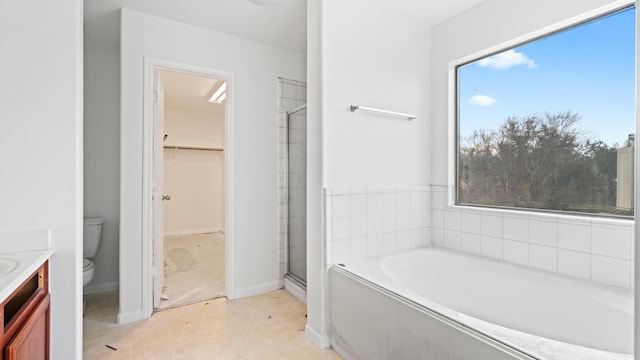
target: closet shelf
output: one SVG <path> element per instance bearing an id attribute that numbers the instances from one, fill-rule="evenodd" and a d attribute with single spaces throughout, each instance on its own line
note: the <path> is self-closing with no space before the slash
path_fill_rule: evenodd
<path id="1" fill-rule="evenodd" d="M 224 151 L 224 148 L 220 147 L 195 146 L 179 145 L 174 145 L 164 144 L 164 149 L 185 150 L 192 150 L 213 151 L 217 151 L 221 152 Z"/>

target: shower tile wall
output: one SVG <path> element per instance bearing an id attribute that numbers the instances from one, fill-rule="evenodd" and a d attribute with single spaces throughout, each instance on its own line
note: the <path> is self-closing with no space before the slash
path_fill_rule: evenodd
<path id="1" fill-rule="evenodd" d="M 306 103 L 306 83 L 294 80 L 279 78 L 277 82 L 278 106 L 278 189 L 278 233 L 277 233 L 279 248 L 278 265 L 280 282 L 286 274 L 288 265 L 287 260 L 288 256 L 287 252 L 288 242 L 287 236 L 288 222 L 288 206 L 287 161 L 287 142 L 288 138 L 287 133 L 287 111 L 294 109 Z"/>
<path id="2" fill-rule="evenodd" d="M 633 287 L 634 253 L 634 221 L 608 218 L 584 217 L 516 211 L 497 210 L 468 207 L 453 207 L 448 205 L 447 196 L 447 186 L 433 185 L 432 190 L 432 245 L 476 254 L 504 261 L 607 284 L 629 288 Z"/>
<path id="3" fill-rule="evenodd" d="M 325 265 L 328 267 L 333 264 L 372 257 L 431 244 L 430 235 L 431 216 L 430 211 L 431 196 L 428 186 L 392 186 L 390 187 L 377 187 L 338 189 L 325 189 L 325 226 L 326 254 Z"/>
<path id="4" fill-rule="evenodd" d="M 287 240 L 288 244 L 288 273 L 300 280 L 306 282 L 306 267 L 307 263 L 306 244 L 306 171 L 307 167 L 306 148 L 307 133 L 306 128 L 307 122 L 306 109 L 288 114 L 288 175 L 287 184 L 289 196 L 288 204 L 289 208 L 288 215 L 288 236 Z"/>

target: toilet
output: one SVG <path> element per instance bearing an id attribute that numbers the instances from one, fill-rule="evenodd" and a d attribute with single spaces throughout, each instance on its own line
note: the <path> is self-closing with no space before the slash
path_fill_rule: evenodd
<path id="1" fill-rule="evenodd" d="M 90 259 L 95 256 L 99 247 L 103 222 L 103 218 L 84 218 L 83 239 L 83 287 L 87 285 L 94 277 L 95 268 L 93 263 Z"/>

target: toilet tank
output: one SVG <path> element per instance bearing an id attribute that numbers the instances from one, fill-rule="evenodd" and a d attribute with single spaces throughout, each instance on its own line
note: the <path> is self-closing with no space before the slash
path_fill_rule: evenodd
<path id="1" fill-rule="evenodd" d="M 84 218 L 83 237 L 83 258 L 93 258 L 96 254 L 100 243 L 101 233 L 103 222 L 103 218 Z"/>

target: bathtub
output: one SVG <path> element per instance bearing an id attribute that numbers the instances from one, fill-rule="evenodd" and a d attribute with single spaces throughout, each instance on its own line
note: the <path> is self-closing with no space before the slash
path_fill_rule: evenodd
<path id="1" fill-rule="evenodd" d="M 631 290 L 608 286 L 440 248 L 427 247 L 385 257 L 331 266 L 329 273 L 329 320 L 331 343 L 335 350 L 347 359 L 577 359 L 633 359 L 633 298 Z"/>

